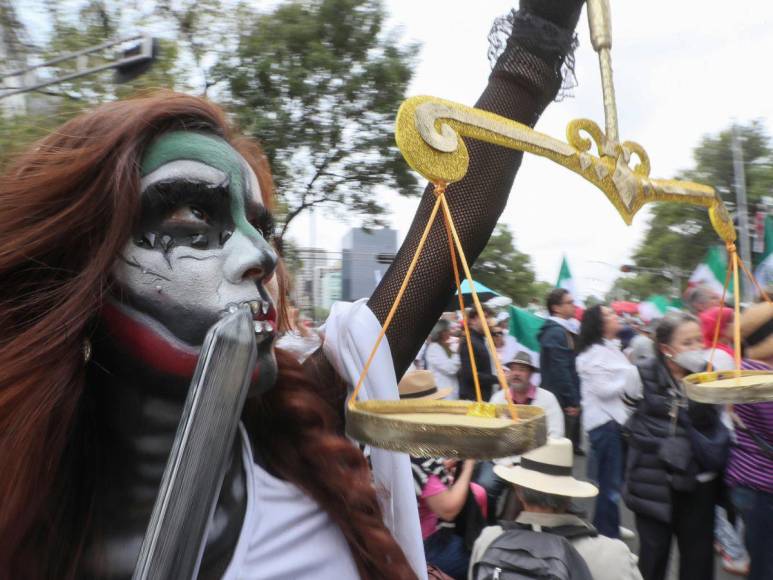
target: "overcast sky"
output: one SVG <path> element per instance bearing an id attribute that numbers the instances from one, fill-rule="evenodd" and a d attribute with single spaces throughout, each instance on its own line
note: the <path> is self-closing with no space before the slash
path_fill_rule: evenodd
<path id="1" fill-rule="evenodd" d="M 759 117 L 767 122 L 773 113 L 770 66 L 773 49 L 773 3 L 758 0 L 735 3 L 717 0 L 687 1 L 650 0 L 643 2 L 612 0 L 613 57 L 621 139 L 641 142 L 650 157 L 653 177 L 672 177 L 674 173 L 691 165 L 691 151 L 703 135 L 719 132 L 734 119 L 743 122 Z M 646 210 L 637 215 L 631 228 L 626 226 L 603 194 L 576 175 L 551 162 L 527 154 L 501 220 L 514 230 L 518 248 L 531 255 L 539 278 L 552 282 L 556 280 L 562 253 L 566 253 L 578 284 L 578 293 L 604 295 L 641 238 L 647 219 Z M 405 39 L 420 42 L 422 46 L 409 95 L 428 94 L 472 105 L 485 85 L 490 68 L 486 56 L 487 34 L 494 18 L 506 12 L 515 2 L 500 0 L 387 0 L 392 25 L 401 28 Z M 603 112 L 597 59 L 588 39 L 587 18 L 584 13 L 578 26 L 580 41 L 576 68 L 578 83 L 573 98 L 551 104 L 537 125 L 538 130 L 563 139 L 568 120 L 579 117 L 591 118 L 603 127 Z M 394 195 L 390 198 L 392 224 L 404 237 L 418 202 Z M 316 216 L 316 245 L 340 250 L 341 229 Z M 292 236 L 305 246 L 310 242 L 308 218 L 300 218 L 291 227 Z"/>

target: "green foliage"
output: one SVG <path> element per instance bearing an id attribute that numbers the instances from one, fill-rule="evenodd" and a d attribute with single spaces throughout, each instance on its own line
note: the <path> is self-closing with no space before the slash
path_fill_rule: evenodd
<path id="1" fill-rule="evenodd" d="M 243 130 L 263 143 L 274 172 L 278 191 L 288 209 L 283 221 L 282 235 L 296 216 L 308 208 L 320 206 L 338 215 L 360 214 L 366 227 L 381 225 L 384 208 L 376 192 L 378 186 L 390 187 L 403 194 L 417 194 L 417 180 L 403 160 L 394 142 L 393 131 L 394 118 L 412 75 L 411 65 L 418 49 L 413 45 L 401 45 L 397 39 L 383 30 L 385 15 L 381 2 L 373 0 L 291 0 L 280 5 L 272 12 L 259 15 L 242 23 L 239 43 L 234 58 L 220 63 L 216 69 L 217 76 L 228 82 L 232 107 Z"/>
<path id="2" fill-rule="evenodd" d="M 56 85 L 40 92 L 46 100 L 43 114 L 0 120 L 3 160 L 89 106 L 151 89 L 165 88 L 213 96 L 227 105 L 245 131 L 262 142 L 272 164 L 280 200 L 282 231 L 304 210 L 318 205 L 340 216 L 360 215 L 366 226 L 383 225 L 384 208 L 377 186 L 385 186 L 407 195 L 418 193 L 416 175 L 410 171 L 393 142 L 393 121 L 412 75 L 412 64 L 419 48 L 401 43 L 395 35 L 384 30 L 385 13 L 380 0 L 289 0 L 264 13 L 256 13 L 253 2 L 206 0 L 147 0 L 139 3 L 114 0 L 75 0 L 65 3 L 45 2 L 51 33 L 34 52 L 40 61 L 137 32 L 148 32 L 161 39 L 161 56 L 149 71 L 123 86 L 114 84 L 111 70 Z"/>
<path id="3" fill-rule="evenodd" d="M 542 289 L 536 281 L 530 257 L 516 249 L 514 237 L 509 228 L 503 224 L 499 224 L 495 230 L 487 245 L 476 261 L 472 269 L 472 274 L 474 279 L 501 294 L 510 298 L 519 305 L 525 305 L 534 295 L 540 298 L 544 295 L 536 293 Z"/>
<path id="4" fill-rule="evenodd" d="M 541 309 L 544 306 L 545 300 L 549 292 L 554 288 L 554 284 L 549 282 L 541 281 L 535 281 L 532 286 L 532 295 L 529 299 L 535 299 L 540 306 Z"/>
<path id="5" fill-rule="evenodd" d="M 709 247 L 720 242 L 709 221 L 708 214 L 705 208 L 687 205 L 664 203 L 653 206 L 649 227 L 641 243 L 634 253 L 633 260 L 636 266 L 661 269 L 674 268 L 690 272 L 703 260 Z M 708 184 L 715 188 L 732 211 L 735 207 L 735 194 L 732 150 L 732 128 L 728 128 L 717 135 L 705 136 L 693 152 L 694 167 L 680 174 L 678 178 Z M 773 147 L 763 125 L 759 120 L 738 128 L 744 158 L 747 194 L 750 210 L 763 196 L 770 195 L 773 187 Z M 640 299 L 655 293 L 670 294 L 671 283 L 666 277 L 650 274 L 639 274 L 633 277 L 625 277 L 618 279 L 610 292 L 614 296 L 629 299 Z M 682 280 L 682 290 L 687 280 Z"/>
<path id="6" fill-rule="evenodd" d="M 178 66 L 180 47 L 176 40 L 160 38 L 158 58 L 147 72 L 125 84 L 116 84 L 113 79 L 114 70 L 108 70 L 49 86 L 27 94 L 27 114 L 0 115 L 0 166 L 8 161 L 17 153 L 27 148 L 30 143 L 44 136 L 81 112 L 97 104 L 151 90 L 189 88 L 176 80 L 180 78 Z M 106 1 L 94 1 L 86 3 L 61 5 L 55 2 L 48 3 L 46 12 L 52 31 L 41 44 L 30 48 L 31 55 L 41 62 L 61 55 L 101 44 L 106 41 L 128 36 L 142 29 L 144 20 L 151 16 L 132 13 L 123 3 Z M 39 80 L 45 80 L 53 75 L 60 76 L 76 71 L 76 60 L 68 60 L 57 66 L 56 72 L 45 68 L 37 70 Z M 105 53 L 89 56 L 86 66 L 91 67 L 106 63 Z"/>

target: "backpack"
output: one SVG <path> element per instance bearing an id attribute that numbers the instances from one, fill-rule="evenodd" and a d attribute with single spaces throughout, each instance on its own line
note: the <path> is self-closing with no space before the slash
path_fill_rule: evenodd
<path id="1" fill-rule="evenodd" d="M 597 532 L 593 527 L 579 526 L 543 527 L 541 532 L 533 531 L 530 526 L 511 522 L 501 523 L 505 531 L 491 543 L 482 556 L 472 567 L 472 580 L 594 580 L 584 560 L 570 542 L 569 538 L 589 537 L 596 536 Z"/>

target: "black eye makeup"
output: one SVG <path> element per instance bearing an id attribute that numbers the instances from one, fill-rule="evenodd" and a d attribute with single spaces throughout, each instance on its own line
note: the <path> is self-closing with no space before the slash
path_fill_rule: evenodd
<path id="1" fill-rule="evenodd" d="M 274 239 L 276 232 L 275 230 L 276 226 L 273 215 L 265 206 L 259 205 L 253 202 L 248 204 L 247 210 L 249 223 L 264 237 L 264 239 L 270 242 Z"/>
<path id="2" fill-rule="evenodd" d="M 201 249 L 221 247 L 235 229 L 231 213 L 229 191 L 227 182 L 215 185 L 206 182 L 182 180 L 170 180 L 153 183 L 143 193 L 141 214 L 134 242 L 140 247 L 160 249 L 165 252 L 176 246 L 185 246 Z"/>
<path id="3" fill-rule="evenodd" d="M 158 249 L 167 254 L 173 247 L 182 246 L 203 249 L 212 249 L 222 247 L 232 235 L 235 229 L 228 181 L 216 185 L 206 182 L 181 179 L 172 179 L 157 182 L 147 187 L 143 192 L 141 213 L 134 240 L 137 246 L 150 249 Z M 275 237 L 275 223 L 272 213 L 265 207 L 248 198 L 244 200 L 247 221 L 270 243 Z"/>

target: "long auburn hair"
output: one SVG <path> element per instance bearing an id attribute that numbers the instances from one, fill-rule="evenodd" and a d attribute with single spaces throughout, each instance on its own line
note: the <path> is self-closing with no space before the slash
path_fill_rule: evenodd
<path id="1" fill-rule="evenodd" d="M 168 92 L 110 103 L 73 119 L 15 159 L 0 180 L 0 466 L 0 578 L 77 577 L 91 521 L 88 479 L 93 476 L 78 428 L 96 410 L 86 402 L 83 345 L 110 288 L 110 269 L 130 235 L 139 206 L 140 179 L 139 164 L 143 151 L 155 136 L 172 129 L 198 130 L 220 135 L 242 154 L 256 172 L 267 206 L 273 201 L 273 183 L 266 158 L 257 144 L 233 132 L 222 110 L 204 99 Z M 414 574 L 399 546 L 384 525 L 367 464 L 359 450 L 336 433 L 334 412 L 315 392 L 314 380 L 287 354 L 277 351 L 279 373 L 276 387 L 244 409 L 244 421 L 271 469 L 309 494 L 327 512 L 345 536 L 362 577 L 368 578 L 414 578 Z M 278 275 L 280 285 L 288 280 L 280 264 Z"/>

